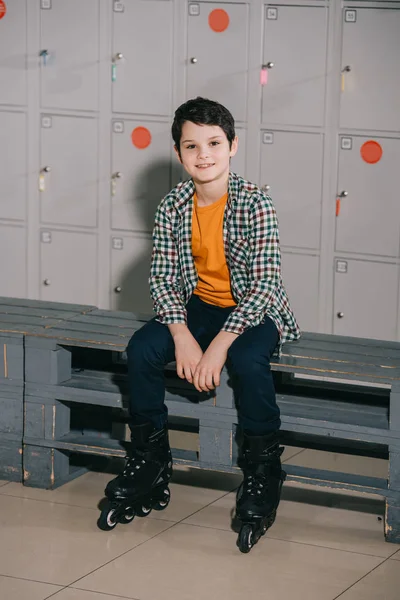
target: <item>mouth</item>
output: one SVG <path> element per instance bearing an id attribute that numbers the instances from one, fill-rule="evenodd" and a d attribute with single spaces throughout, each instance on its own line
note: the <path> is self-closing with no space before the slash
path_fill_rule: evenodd
<path id="1" fill-rule="evenodd" d="M 196 168 L 202 169 L 206 169 L 211 167 L 215 165 L 215 163 L 206 163 L 202 164 L 196 165 Z"/>

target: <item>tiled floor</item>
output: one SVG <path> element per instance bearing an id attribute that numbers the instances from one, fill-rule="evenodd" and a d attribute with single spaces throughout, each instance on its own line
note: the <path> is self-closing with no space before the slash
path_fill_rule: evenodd
<path id="1" fill-rule="evenodd" d="M 120 525 L 111 532 L 101 532 L 96 526 L 103 489 L 111 475 L 91 472 L 54 491 L 25 488 L 19 484 L 0 481 L 0 598 L 6 600 L 115 600 L 123 598 L 139 600 L 240 600 L 247 597 L 271 600 L 398 600 L 400 585 L 400 546 L 385 543 L 383 533 L 383 501 L 377 498 L 322 491 L 286 483 L 276 524 L 248 555 L 241 554 L 236 547 L 236 534 L 232 528 L 233 492 L 241 479 L 237 476 L 176 469 L 171 489 L 171 505 L 163 512 L 154 512 L 147 518 L 137 518 L 127 526 Z M 292 464 L 381 476 L 386 476 L 388 464 L 384 461 L 290 448 L 285 451 L 284 460 Z"/>

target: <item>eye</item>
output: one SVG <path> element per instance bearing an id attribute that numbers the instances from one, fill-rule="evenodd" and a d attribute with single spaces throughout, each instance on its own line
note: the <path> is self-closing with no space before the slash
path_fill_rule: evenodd
<path id="1" fill-rule="evenodd" d="M 186 146 L 186 149 L 189 150 L 194 148 L 196 146 L 193 144 Z"/>
<path id="2" fill-rule="evenodd" d="M 211 145 L 215 145 L 213 146 L 218 145 L 221 143 L 218 141 L 213 141 L 212 140 Z"/>

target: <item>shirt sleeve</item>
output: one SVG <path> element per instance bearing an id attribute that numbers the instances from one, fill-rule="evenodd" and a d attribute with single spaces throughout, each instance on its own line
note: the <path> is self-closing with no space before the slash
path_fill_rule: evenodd
<path id="1" fill-rule="evenodd" d="M 250 226 L 250 233 L 248 241 L 249 262 L 247 291 L 239 303 L 231 313 L 223 326 L 222 330 L 235 333 L 240 335 L 249 328 L 259 325 L 262 321 L 269 306 L 273 300 L 277 288 L 280 284 L 281 278 L 281 261 L 279 239 L 278 223 L 275 209 L 270 198 L 263 194 L 258 194 L 251 208 L 249 216 Z"/>
<path id="2" fill-rule="evenodd" d="M 173 234 L 171 220 L 164 200 L 159 206 L 156 213 L 153 234 L 153 247 L 149 282 L 151 295 L 154 305 L 154 309 L 160 322 L 166 324 L 187 323 L 187 316 L 181 282 L 177 242 Z"/>

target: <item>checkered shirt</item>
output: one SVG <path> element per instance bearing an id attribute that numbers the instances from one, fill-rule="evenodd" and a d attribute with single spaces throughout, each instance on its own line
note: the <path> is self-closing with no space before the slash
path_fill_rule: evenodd
<path id="1" fill-rule="evenodd" d="M 290 305 L 281 277 L 281 262 L 277 216 L 271 199 L 256 186 L 231 172 L 229 176 L 228 197 L 224 216 L 223 233 L 224 248 L 231 281 L 231 291 L 237 305 L 226 320 L 222 330 L 240 335 L 249 328 L 259 325 L 267 315 L 276 324 L 280 337 L 278 355 L 284 342 L 300 338 L 300 331 Z M 192 179 L 179 184 L 161 201 L 156 213 L 153 234 L 153 247 L 149 285 L 158 321 L 165 324 L 187 323 L 186 305 L 197 285 L 198 277 L 192 253 L 192 224 L 194 184 Z"/>

